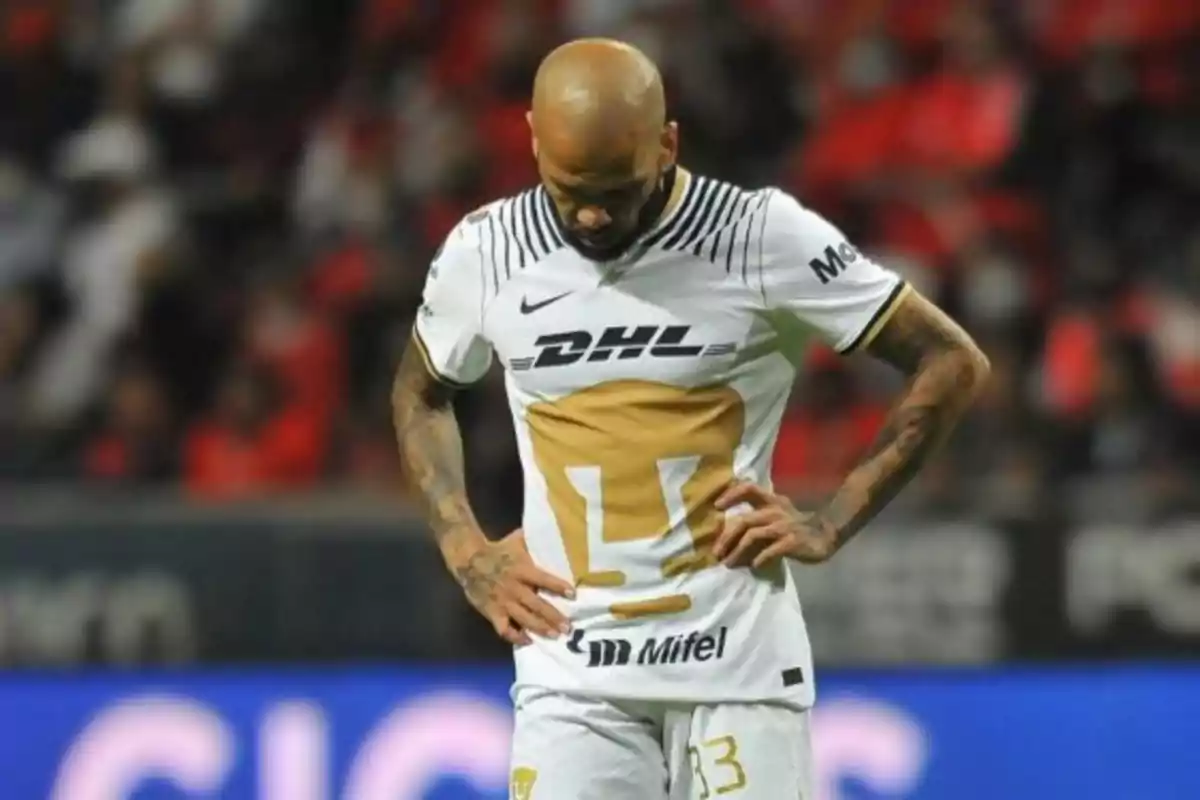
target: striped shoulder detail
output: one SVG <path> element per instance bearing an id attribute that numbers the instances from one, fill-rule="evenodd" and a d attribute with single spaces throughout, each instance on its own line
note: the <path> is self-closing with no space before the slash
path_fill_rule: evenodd
<path id="1" fill-rule="evenodd" d="M 760 232 L 766 198 L 766 192 L 746 190 L 728 183 L 693 174 L 680 206 L 671 223 L 658 233 L 654 242 L 664 249 L 690 253 L 724 267 L 728 273 L 736 271 L 745 279 L 748 262 L 753 255 L 751 242 Z"/>
<path id="2" fill-rule="evenodd" d="M 551 200 L 541 186 L 498 201 L 486 207 L 486 217 L 480 223 L 482 227 L 481 253 L 490 273 L 493 292 L 498 292 L 501 285 L 511 279 L 514 274 L 566 245 L 554 221 Z"/>
<path id="3" fill-rule="evenodd" d="M 726 255 L 725 266 L 728 273 L 738 271 L 743 282 L 749 284 L 748 270 L 752 258 L 757 265 L 759 285 L 762 283 L 762 266 L 764 239 L 768 208 L 771 200 L 775 193 L 773 189 L 767 188 L 752 192 L 742 216 L 733 227 L 731 248 Z"/>

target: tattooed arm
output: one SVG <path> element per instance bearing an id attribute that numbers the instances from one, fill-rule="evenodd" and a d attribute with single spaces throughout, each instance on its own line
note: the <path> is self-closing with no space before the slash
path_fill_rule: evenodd
<path id="1" fill-rule="evenodd" d="M 403 467 L 441 550 L 448 562 L 458 562 L 487 541 L 469 505 L 465 484 L 462 439 L 452 403 L 455 391 L 450 385 L 435 379 L 425 365 L 415 335 L 406 347 L 394 379 L 392 394 L 393 418 Z"/>
<path id="2" fill-rule="evenodd" d="M 750 512 L 727 515 L 725 527 L 714 545 L 714 553 L 731 565 L 757 565 L 786 556 L 807 562 L 825 561 L 860 530 L 915 476 L 974 399 L 990 370 L 986 359 L 968 335 L 935 306 L 905 285 L 899 276 L 860 253 L 832 223 L 778 189 L 764 199 L 759 280 L 766 316 L 793 320 L 789 328 L 812 331 L 843 353 L 862 348 L 905 373 L 909 379 L 877 441 L 825 506 L 815 513 L 797 511 L 788 499 L 750 482 L 737 481 L 715 502 L 719 509 L 731 509 L 744 503 L 754 507 Z M 802 352 L 808 341 L 791 342 L 791 351 Z M 781 341 L 791 334 L 780 326 Z"/>
<path id="3" fill-rule="evenodd" d="M 412 485 L 445 561 L 473 606 L 491 622 L 499 635 L 514 644 L 528 644 L 527 630 L 553 637 L 567 628 L 563 615 L 536 593 L 540 589 L 561 595 L 570 595 L 571 585 L 538 569 L 530 560 L 520 533 L 493 544 L 484 534 L 471 509 L 466 491 L 462 439 L 452 403 L 455 389 L 433 375 L 426 362 L 418 335 L 414 333 L 406 347 L 394 380 L 392 395 L 393 415 L 402 466 Z"/>
<path id="4" fill-rule="evenodd" d="M 565 628 L 565 618 L 538 591 L 566 594 L 571 586 L 535 567 L 519 531 L 495 543 L 487 539 L 471 509 L 465 484 L 462 439 L 452 404 L 454 391 L 485 376 L 494 356 L 482 324 L 488 295 L 481 225 L 488 213 L 485 208 L 464 218 L 447 236 L 429 268 L 418 317 L 394 379 L 392 397 L 394 422 L 402 465 L 425 513 L 444 560 L 473 606 L 492 623 L 499 635 L 514 644 L 529 643 L 528 632 L 550 635 Z"/>
<path id="5" fill-rule="evenodd" d="M 968 335 L 942 311 L 916 292 L 910 292 L 866 348 L 871 355 L 894 366 L 909 378 L 905 389 L 894 405 L 872 447 L 818 516 L 836 533 L 834 550 L 841 547 L 877 514 L 906 486 L 948 436 L 981 389 L 991 369 L 985 356 Z"/>
<path id="6" fill-rule="evenodd" d="M 810 564 L 825 561 L 847 543 L 907 485 L 948 435 L 979 392 L 989 372 L 988 360 L 967 334 L 942 311 L 912 290 L 898 301 L 898 306 L 866 348 L 869 353 L 903 371 L 909 379 L 872 447 L 825 506 L 816 512 L 798 511 L 788 499 L 748 482 L 735 482 L 716 503 L 724 510 L 748 502 L 755 510 L 729 519 L 713 550 L 726 564 L 760 566 L 785 555 Z"/>

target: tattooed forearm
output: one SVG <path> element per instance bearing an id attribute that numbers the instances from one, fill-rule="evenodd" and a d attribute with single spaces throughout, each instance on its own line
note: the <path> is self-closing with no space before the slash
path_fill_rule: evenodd
<path id="1" fill-rule="evenodd" d="M 410 482 L 417 489 L 417 498 L 444 553 L 481 536 L 478 524 L 469 506 L 465 484 L 462 442 L 460 431 L 452 406 L 453 389 L 437 381 L 429 372 L 414 340 L 409 340 L 394 380 L 392 395 L 393 416 L 402 466 Z"/>
<path id="2" fill-rule="evenodd" d="M 572 585 L 535 567 L 519 530 L 493 543 L 485 536 L 470 508 L 465 486 L 462 439 L 452 406 L 453 388 L 442 384 L 428 369 L 415 332 L 403 355 L 393 384 L 393 413 L 402 463 L 425 511 L 446 564 L 473 607 L 491 622 L 497 633 L 507 641 L 518 646 L 531 643 L 530 633 L 552 637 L 569 629 L 565 615 L 538 595 L 543 591 L 566 597 L 572 596 Z"/>
<path id="3" fill-rule="evenodd" d="M 859 465 L 852 472 L 821 514 L 837 534 L 839 546 L 852 537 L 908 484 L 948 435 L 978 393 L 989 371 L 987 360 L 965 332 L 926 299 L 911 293 L 868 347 L 869 352 L 909 375 L 906 388 L 893 408 L 883 429 Z"/>

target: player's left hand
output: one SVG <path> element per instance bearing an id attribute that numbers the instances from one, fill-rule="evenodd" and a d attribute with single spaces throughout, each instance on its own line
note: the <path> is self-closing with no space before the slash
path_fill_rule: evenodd
<path id="1" fill-rule="evenodd" d="M 724 527 L 713 545 L 713 555 L 728 566 L 748 566 L 759 568 L 785 557 L 812 564 L 827 561 L 837 549 L 837 531 L 831 523 L 820 515 L 796 509 L 788 498 L 768 491 L 750 482 L 734 481 L 715 502 L 716 509 L 724 511 L 744 503 L 752 506 L 752 510 L 736 515 L 726 515 Z"/>

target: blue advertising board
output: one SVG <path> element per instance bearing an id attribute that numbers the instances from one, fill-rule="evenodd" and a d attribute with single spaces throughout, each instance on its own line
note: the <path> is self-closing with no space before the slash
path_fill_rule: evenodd
<path id="1" fill-rule="evenodd" d="M 28 675 L 0 676 L 0 796 L 7 800 L 307 800 L 492 800 L 505 797 L 511 714 L 507 693 L 510 676 L 505 670 L 459 667 Z M 1076 669 L 866 672 L 825 675 L 813 721 L 820 800 L 1000 800 L 1170 800 L 1200 797 L 1200 771 L 1195 754 L 1200 737 L 1200 668 L 1083 667 Z"/>

